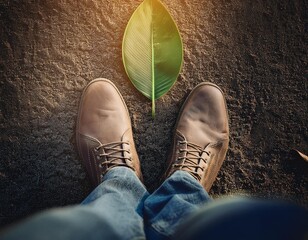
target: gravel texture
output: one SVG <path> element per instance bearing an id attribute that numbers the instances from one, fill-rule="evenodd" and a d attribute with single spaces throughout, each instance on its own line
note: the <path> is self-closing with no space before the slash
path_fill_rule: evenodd
<path id="1" fill-rule="evenodd" d="M 174 125 L 181 105 L 192 88 L 203 81 L 210 81 L 220 86 L 226 94 L 230 120 L 230 148 L 220 173 L 210 193 L 215 198 L 227 194 L 249 194 L 267 197 L 286 197 L 307 205 L 308 164 L 290 153 L 291 148 L 296 148 L 307 154 L 308 150 L 307 125 L 308 121 L 307 80 L 307 0 L 162 0 L 174 18 L 182 35 L 184 46 L 184 65 L 177 82 L 168 94 L 157 101 L 156 118 L 151 118 L 151 102 L 144 97 L 133 87 L 125 73 L 121 57 L 121 43 L 126 24 L 141 0 L 0 0 L 0 227 L 41 210 L 52 207 L 78 203 L 92 190 L 75 150 L 74 132 L 79 99 L 82 91 L 88 82 L 95 78 L 102 77 L 108 78 L 114 82 L 122 94 L 130 111 L 136 144 L 140 157 L 146 185 L 152 192 L 157 186 L 158 180 L 163 171 L 171 142 Z"/>

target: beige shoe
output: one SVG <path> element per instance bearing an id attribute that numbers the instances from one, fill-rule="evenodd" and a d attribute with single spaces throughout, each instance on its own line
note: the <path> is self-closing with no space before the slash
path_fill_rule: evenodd
<path id="1" fill-rule="evenodd" d="M 187 172 L 200 182 L 207 191 L 209 191 L 225 158 L 228 147 L 229 139 L 228 117 L 225 99 L 220 88 L 212 83 L 202 83 L 193 89 L 183 106 L 176 125 L 171 154 L 170 153 L 168 168 L 164 177 L 168 177 L 179 169 Z"/>
<path id="2" fill-rule="evenodd" d="M 88 84 L 84 90 L 81 98 L 78 115 L 77 124 L 76 136 L 78 152 L 86 169 L 91 182 L 94 187 L 100 184 L 104 175 L 111 169 L 119 166 L 131 168 L 142 181 L 139 159 L 136 151 L 132 133 L 131 123 L 127 107 L 119 91 L 112 82 L 106 79 L 95 79 Z"/>

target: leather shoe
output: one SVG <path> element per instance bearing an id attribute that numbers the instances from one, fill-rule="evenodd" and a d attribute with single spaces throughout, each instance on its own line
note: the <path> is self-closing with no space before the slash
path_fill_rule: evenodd
<path id="1" fill-rule="evenodd" d="M 119 91 L 112 82 L 106 79 L 95 79 L 88 84 L 84 90 L 80 102 L 77 123 L 76 138 L 78 152 L 86 169 L 91 182 L 94 187 L 100 184 L 105 174 L 111 169 L 115 167 L 127 167 L 133 170 L 142 181 L 142 177 L 139 160 L 133 139 L 131 123 L 127 107 Z"/>
<path id="2" fill-rule="evenodd" d="M 221 89 L 213 83 L 202 83 L 195 87 L 192 91 L 185 102 L 178 118 L 175 129 L 175 134 L 173 142 L 167 170 L 163 178 L 168 177 L 176 171 L 181 170 L 188 172 L 192 176 L 208 191 L 209 191 L 225 158 L 228 147 L 229 139 L 228 117 L 225 98 Z"/>

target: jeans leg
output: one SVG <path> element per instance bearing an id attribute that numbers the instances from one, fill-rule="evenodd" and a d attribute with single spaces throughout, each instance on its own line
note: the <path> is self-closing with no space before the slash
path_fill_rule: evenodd
<path id="1" fill-rule="evenodd" d="M 308 213 L 307 209 L 285 202 L 259 200 L 244 198 L 232 198 L 210 203 L 193 215 L 177 229 L 176 233 L 173 239 L 180 240 L 208 239 L 251 240 L 294 240 L 292 239 L 302 240 L 307 239 L 308 233 Z"/>
<path id="2" fill-rule="evenodd" d="M 10 229 L 3 234 L 0 239 L 10 239 L 55 240 L 64 240 L 72 239 L 76 240 L 91 239 L 145 239 L 142 208 L 143 210 L 143 200 L 148 196 L 148 192 L 132 170 L 124 167 L 116 167 L 108 172 L 104 178 L 102 183 L 78 206 L 69 207 L 52 210 L 35 216 L 24 222 Z"/>
<path id="3" fill-rule="evenodd" d="M 189 216 L 195 211 L 199 209 L 207 202 L 212 201 L 208 194 L 200 184 L 199 182 L 194 179 L 191 175 L 184 171 L 177 171 L 169 177 L 156 191 L 145 200 L 144 205 L 144 215 L 146 234 L 148 239 L 164 239 L 172 236 L 176 230 L 177 226 L 183 222 Z"/>

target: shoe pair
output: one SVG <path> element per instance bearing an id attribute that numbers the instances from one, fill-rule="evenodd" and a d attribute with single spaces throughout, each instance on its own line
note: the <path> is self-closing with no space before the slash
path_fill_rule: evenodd
<path id="1" fill-rule="evenodd" d="M 121 166 L 131 168 L 141 180 L 143 180 L 139 160 L 133 138 L 131 123 L 128 110 L 123 98 L 118 90 L 112 82 L 106 79 L 95 79 L 89 83 L 83 92 L 80 103 L 77 122 L 77 128 L 76 135 L 78 151 L 84 164 L 93 187 L 95 187 L 101 183 L 104 175 L 112 168 Z M 225 158 L 228 146 L 229 138 L 229 133 L 226 103 L 222 92 L 219 87 L 211 83 L 202 83 L 195 87 L 192 91 L 185 102 L 180 113 L 176 124 L 172 147 L 168 162 L 168 168 L 164 175 L 164 180 L 177 170 L 186 171 L 198 181 L 208 191 L 209 191 Z"/>

